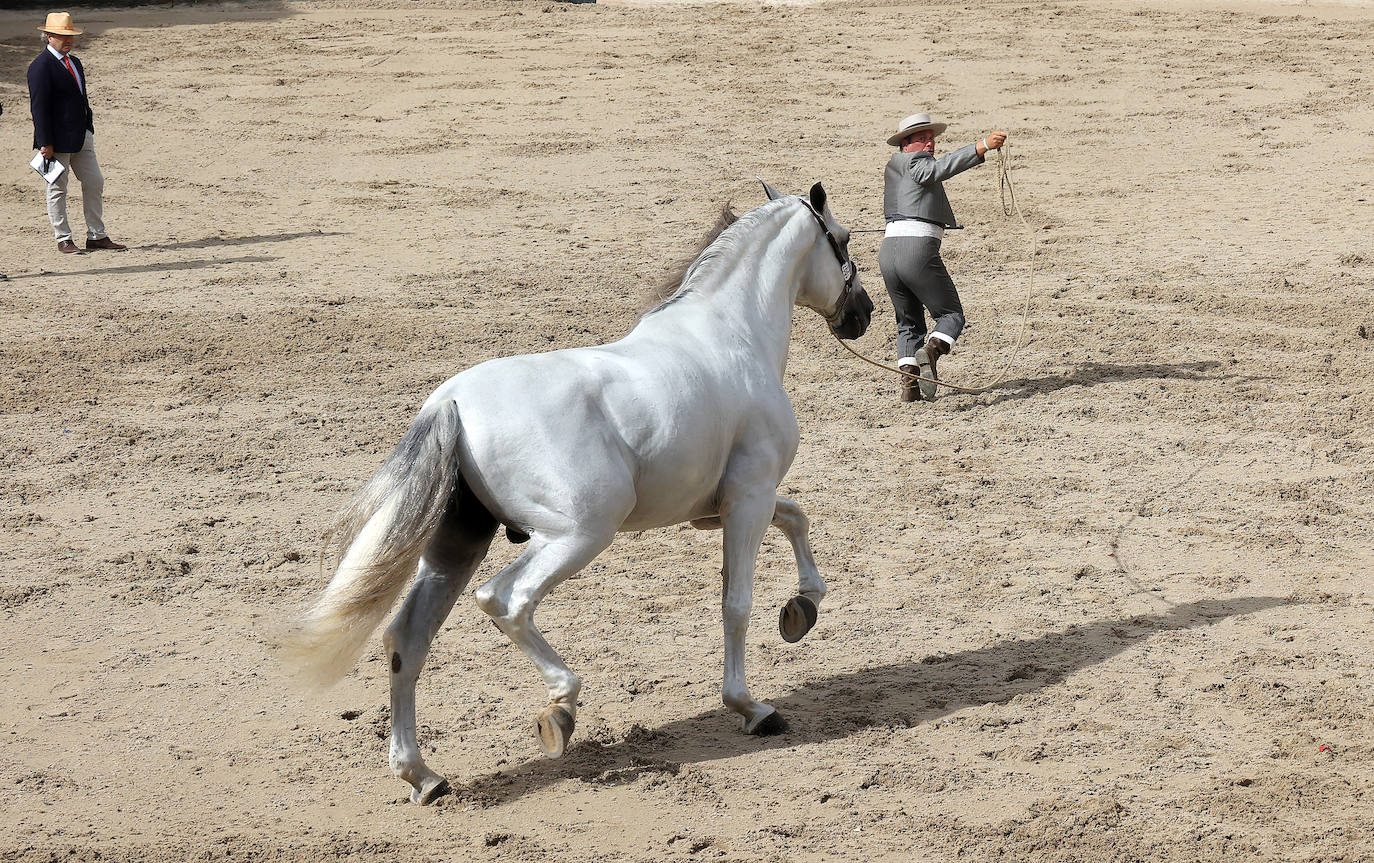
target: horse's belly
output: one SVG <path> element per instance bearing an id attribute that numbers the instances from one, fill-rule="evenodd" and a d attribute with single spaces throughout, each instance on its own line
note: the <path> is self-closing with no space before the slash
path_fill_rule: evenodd
<path id="1" fill-rule="evenodd" d="M 717 509 L 715 488 L 690 490 L 684 489 L 679 486 L 659 492 L 652 489 L 640 492 L 637 496 L 635 507 L 619 529 L 622 532 L 638 531 L 677 524 L 715 514 Z"/>
<path id="2" fill-rule="evenodd" d="M 713 454 L 701 460 L 667 457 L 639 462 L 635 480 L 635 504 L 620 531 L 635 531 L 670 525 L 715 514 L 718 507 L 717 495 L 726 460 L 723 454 Z"/>

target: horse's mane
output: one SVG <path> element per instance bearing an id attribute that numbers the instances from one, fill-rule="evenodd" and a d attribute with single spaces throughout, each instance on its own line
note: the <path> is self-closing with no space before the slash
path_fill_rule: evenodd
<path id="1" fill-rule="evenodd" d="M 671 271 L 671 275 L 658 284 L 648 289 L 642 305 L 645 315 L 664 307 L 680 296 L 685 280 L 696 264 L 706 257 L 705 253 L 728 228 L 740 219 L 728 202 L 723 205 L 715 223 L 691 253 L 678 262 Z"/>

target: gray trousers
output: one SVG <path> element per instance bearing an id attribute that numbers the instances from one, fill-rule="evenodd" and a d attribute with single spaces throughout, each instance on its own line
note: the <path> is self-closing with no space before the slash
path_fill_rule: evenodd
<path id="1" fill-rule="evenodd" d="M 48 185 L 46 194 L 48 215 L 58 242 L 71 239 L 72 232 L 67 213 L 67 201 L 68 185 L 71 175 L 75 174 L 81 185 L 81 195 L 88 240 L 97 240 L 107 237 L 107 232 L 103 220 L 103 198 L 104 178 L 97 161 L 93 133 L 87 130 L 81 151 L 74 153 L 54 153 L 55 159 L 67 167 L 55 182 Z"/>
<path id="2" fill-rule="evenodd" d="M 927 309 L 935 323 L 934 334 L 953 344 L 965 327 L 965 319 L 958 293 L 939 255 L 941 240 L 933 237 L 884 237 L 880 248 L 879 263 L 886 289 L 894 308 L 897 324 L 897 345 L 899 361 L 911 358 L 926 344 L 927 330 L 925 315 Z"/>

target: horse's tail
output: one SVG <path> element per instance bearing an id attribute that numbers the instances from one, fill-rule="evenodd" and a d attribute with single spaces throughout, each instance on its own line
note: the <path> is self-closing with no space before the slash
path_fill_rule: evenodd
<path id="1" fill-rule="evenodd" d="M 459 415 L 456 402 L 448 400 L 421 412 L 378 471 L 341 512 L 325 537 L 333 541 L 340 564 L 321 596 L 295 622 L 285 636 L 285 649 L 307 679 L 324 686 L 337 681 L 351 668 L 366 641 L 415 572 L 419 560 L 438 527 L 458 478 Z"/>

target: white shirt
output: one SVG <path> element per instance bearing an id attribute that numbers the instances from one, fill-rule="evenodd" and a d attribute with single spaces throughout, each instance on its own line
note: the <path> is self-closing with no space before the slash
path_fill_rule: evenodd
<path id="1" fill-rule="evenodd" d="M 887 223 L 885 231 L 885 237 L 932 237 L 938 239 L 943 237 L 945 229 L 939 225 L 919 219 L 908 219 L 906 220 L 895 220 Z"/>
<path id="2" fill-rule="evenodd" d="M 49 44 L 46 49 L 61 62 L 65 69 L 68 61 L 64 55 Z M 74 63 L 72 63 L 71 68 L 74 73 L 82 93 L 85 94 L 84 82 Z"/>

